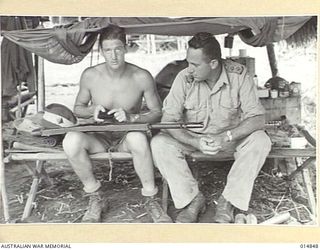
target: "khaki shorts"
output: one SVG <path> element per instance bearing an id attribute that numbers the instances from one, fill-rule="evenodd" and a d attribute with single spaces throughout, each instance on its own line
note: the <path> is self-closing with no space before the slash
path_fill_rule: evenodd
<path id="1" fill-rule="evenodd" d="M 91 135 L 92 135 L 100 141 L 105 147 L 107 151 L 119 151 L 119 148 L 123 142 L 127 134 L 127 132 L 126 131 L 122 132 L 117 131 L 115 132 L 107 131 L 109 132 L 93 132 L 87 133 Z"/>

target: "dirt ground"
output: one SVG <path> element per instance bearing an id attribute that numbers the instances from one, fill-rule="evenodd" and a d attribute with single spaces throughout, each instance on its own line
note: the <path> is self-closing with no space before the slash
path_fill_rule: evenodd
<path id="1" fill-rule="evenodd" d="M 82 217 L 86 210 L 88 200 L 85 196 L 80 182 L 66 161 L 53 161 L 45 163 L 45 168 L 52 181 L 52 186 L 41 180 L 31 216 L 25 220 L 21 221 L 24 206 L 27 199 L 32 179 L 27 167 L 34 167 L 34 162 L 14 163 L 6 164 L 5 173 L 7 192 L 9 201 L 10 223 L 80 223 Z M 272 169 L 272 161 L 267 161 L 256 180 L 253 191 L 249 211 L 239 211 L 235 213 L 254 214 L 257 218 L 259 223 L 280 213 L 289 212 L 292 217 L 284 224 L 315 224 L 310 215 L 306 195 L 301 185 L 301 179 L 298 175 L 297 180 L 289 183 L 280 178 L 278 169 Z M 103 223 L 152 223 L 152 218 L 145 212 L 140 189 L 141 185 L 135 173 L 131 162 L 115 162 L 111 181 L 108 181 L 109 175 L 109 163 L 96 160 L 94 170 L 98 179 L 102 181 L 104 194 L 108 199 L 109 206 L 107 212 L 103 214 Z M 232 162 L 202 163 L 196 166 L 200 168 L 198 177 L 200 188 L 205 194 L 207 206 L 206 212 L 200 216 L 199 223 L 212 223 L 216 201 L 221 193 L 225 184 L 227 175 Z M 175 209 L 171 200 L 169 200 L 168 214 L 174 219 L 179 211 Z M 160 174 L 156 172 L 156 182 L 160 188 L 159 199 L 162 193 L 162 182 Z M 6 223 L 1 212 L 0 223 Z M 315 176 L 313 182 L 315 192 Z"/>

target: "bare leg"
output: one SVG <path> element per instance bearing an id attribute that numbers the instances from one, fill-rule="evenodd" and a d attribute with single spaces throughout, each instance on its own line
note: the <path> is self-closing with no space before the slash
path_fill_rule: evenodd
<path id="1" fill-rule="evenodd" d="M 84 186 L 84 190 L 89 193 L 95 192 L 100 187 L 100 183 L 96 179 L 93 174 L 92 167 L 92 163 L 90 159 L 88 154 L 96 153 L 101 152 L 105 152 L 106 150 L 102 143 L 95 138 L 91 135 L 86 134 L 79 132 L 68 132 L 63 141 L 63 148 L 65 152 L 72 167 Z"/>
<path id="2" fill-rule="evenodd" d="M 147 137 L 144 133 L 138 132 L 129 132 L 126 136 L 121 149 L 130 152 L 133 156 L 133 162 L 135 170 L 143 186 L 142 193 L 145 196 L 151 196 L 157 194 L 157 189 L 155 185 L 154 174 L 154 168 L 153 163 L 150 146 Z"/>

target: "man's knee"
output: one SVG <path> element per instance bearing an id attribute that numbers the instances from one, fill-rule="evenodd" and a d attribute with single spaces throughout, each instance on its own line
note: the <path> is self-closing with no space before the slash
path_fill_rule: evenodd
<path id="1" fill-rule="evenodd" d="M 250 139 L 254 145 L 253 146 L 257 151 L 270 152 L 272 144 L 270 139 L 268 135 L 263 130 L 260 130 L 253 132 L 250 136 L 249 135 Z"/>
<path id="2" fill-rule="evenodd" d="M 159 134 L 152 138 L 152 139 L 150 143 L 153 154 L 156 154 L 164 150 L 167 147 L 164 145 L 167 145 L 167 136 L 166 136 L 162 134 Z"/>
<path id="3" fill-rule="evenodd" d="M 149 148 L 147 135 L 141 132 L 128 132 L 126 136 L 125 141 L 131 151 L 144 151 Z"/>
<path id="4" fill-rule="evenodd" d="M 81 149 L 83 146 L 83 140 L 84 142 L 83 134 L 78 132 L 71 131 L 66 134 L 62 143 L 63 148 L 66 154 L 68 155 L 72 155 L 77 153 L 79 149 Z"/>

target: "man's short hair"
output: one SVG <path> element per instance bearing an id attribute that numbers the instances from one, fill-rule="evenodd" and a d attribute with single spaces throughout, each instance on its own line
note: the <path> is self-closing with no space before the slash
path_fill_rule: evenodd
<path id="1" fill-rule="evenodd" d="M 105 28 L 104 28 L 100 31 L 99 42 L 99 46 L 102 47 L 102 42 L 105 40 L 112 40 L 116 39 L 122 41 L 125 46 L 126 42 L 126 36 L 124 28 L 123 28 L 116 25 L 110 24 Z"/>
<path id="2" fill-rule="evenodd" d="M 188 44 L 190 48 L 197 49 L 201 48 L 203 52 L 203 54 L 207 56 L 209 60 L 217 59 L 220 60 L 221 58 L 221 48 L 219 43 L 216 39 L 211 33 L 204 32 L 200 32 L 195 35 L 189 40 Z"/>

